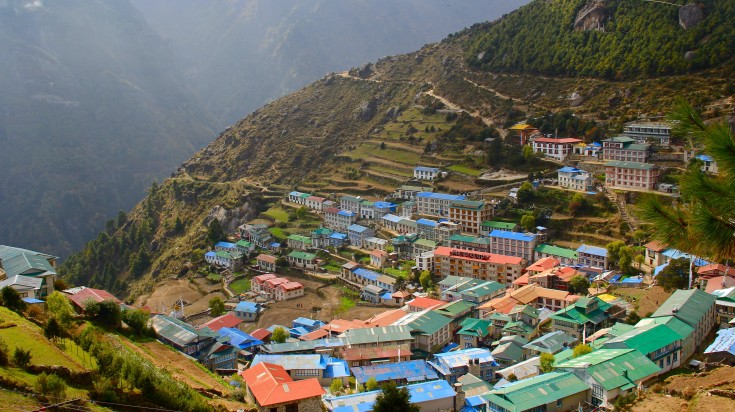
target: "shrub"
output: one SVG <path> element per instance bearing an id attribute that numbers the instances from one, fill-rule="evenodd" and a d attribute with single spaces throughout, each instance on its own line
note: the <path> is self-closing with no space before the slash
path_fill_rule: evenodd
<path id="1" fill-rule="evenodd" d="M 44 372 L 39 375 L 34 386 L 35 391 L 48 398 L 54 401 L 59 401 L 65 399 L 66 395 L 66 382 L 56 374 L 50 374 L 48 375 Z"/>
<path id="2" fill-rule="evenodd" d="M 15 365 L 21 368 L 26 368 L 30 363 L 32 358 L 30 350 L 25 350 L 17 346 L 13 354 L 13 361 Z"/>
<path id="3" fill-rule="evenodd" d="M 0 337 L 0 366 L 7 366 L 9 362 L 10 358 L 9 349 L 7 345 L 4 340 Z"/>

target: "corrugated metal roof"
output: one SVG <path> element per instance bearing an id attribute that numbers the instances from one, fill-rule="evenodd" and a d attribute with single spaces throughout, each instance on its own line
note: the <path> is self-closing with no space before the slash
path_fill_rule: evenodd
<path id="1" fill-rule="evenodd" d="M 385 326 L 383 327 L 352 329 L 348 330 L 342 335 L 348 344 L 355 345 L 377 342 L 408 341 L 412 340 L 409 326 Z"/>
<path id="2" fill-rule="evenodd" d="M 314 354 L 303 354 L 281 355 L 272 355 L 256 354 L 252 362 L 251 367 L 263 362 L 278 365 L 288 371 L 293 370 L 313 370 L 317 369 L 321 370 L 325 369 L 327 364 L 326 360 L 322 355 Z"/>
<path id="3" fill-rule="evenodd" d="M 352 367 L 351 370 L 357 382 L 362 384 L 368 381 L 371 377 L 376 379 L 376 381 L 381 382 L 391 380 L 398 380 L 405 379 L 412 382 L 438 379 L 436 372 L 423 360 L 412 360 L 414 361 L 369 365 L 371 366 Z"/>
<path id="4" fill-rule="evenodd" d="M 56 274 L 55 270 L 43 256 L 24 252 L 13 255 L 6 259 L 2 259 L 2 265 L 7 277 L 11 277 L 27 273 L 42 273 L 47 272 L 52 274 Z"/>
<path id="5" fill-rule="evenodd" d="M 469 365 L 471 361 L 477 360 L 482 364 L 489 363 L 497 365 L 489 350 L 485 348 L 471 348 L 442 354 L 435 354 L 434 362 L 431 364 L 438 366 L 439 370 L 446 374 L 453 368 L 456 368 Z"/>
<path id="6" fill-rule="evenodd" d="M 510 411 L 515 412 L 523 411 L 551 403 L 575 394 L 589 390 L 588 386 L 581 380 L 573 374 L 566 372 L 553 372 L 512 383 L 500 389 L 496 389 L 483 396 L 487 400 Z"/>
<path id="7" fill-rule="evenodd" d="M 557 370 L 569 371 L 573 369 L 584 369 L 591 377 L 608 391 L 633 383 L 635 385 L 638 381 L 645 380 L 658 373 L 661 369 L 641 352 L 633 349 L 599 349 L 599 350 L 556 364 Z"/>
<path id="8" fill-rule="evenodd" d="M 192 326 L 184 322 L 172 317 L 163 315 L 156 315 L 151 318 L 151 325 L 156 334 L 172 342 L 177 345 L 182 347 L 195 342 L 200 339 L 213 338 L 216 334 L 207 330 L 198 331 Z"/>
<path id="9" fill-rule="evenodd" d="M 554 256 L 559 256 L 574 259 L 578 259 L 578 253 L 574 250 L 569 249 L 552 245 L 542 244 L 535 247 L 536 252 L 548 254 Z"/>
<path id="10" fill-rule="evenodd" d="M 703 353 L 707 354 L 723 352 L 727 352 L 735 356 L 735 328 L 731 328 L 727 329 L 721 329 L 717 332 L 717 336 L 715 340 Z"/>
<path id="11" fill-rule="evenodd" d="M 689 290 L 677 290 L 650 316 L 654 318 L 662 316 L 675 316 L 695 328 L 700 321 L 715 304 L 716 298 L 715 296 L 702 291 L 698 289 L 693 289 Z"/>
<path id="12" fill-rule="evenodd" d="M 512 232 L 508 231 L 496 229 L 489 233 L 488 237 L 494 237 L 502 239 L 507 239 L 520 241 L 527 242 L 531 242 L 536 238 L 536 234 L 524 233 Z"/>
<path id="13" fill-rule="evenodd" d="M 553 354 L 560 351 L 577 340 L 562 331 L 555 331 L 546 334 L 535 340 L 523 346 L 526 349 L 535 350 L 539 352 L 549 353 Z"/>
<path id="14" fill-rule="evenodd" d="M 680 335 L 667 326 L 662 324 L 653 324 L 645 326 L 637 327 L 605 342 L 604 348 L 626 348 L 635 349 L 647 355 L 659 349 L 664 348 L 668 345 L 684 339 L 686 337 Z"/>

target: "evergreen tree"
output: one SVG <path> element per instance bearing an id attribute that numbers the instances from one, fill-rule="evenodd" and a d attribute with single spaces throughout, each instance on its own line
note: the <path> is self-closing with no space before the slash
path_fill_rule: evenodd
<path id="1" fill-rule="evenodd" d="M 2 304 L 9 309 L 16 312 L 22 312 L 28 306 L 22 299 L 19 293 L 12 287 L 6 286 L 0 292 L 0 296 L 2 299 Z"/>
<path id="2" fill-rule="evenodd" d="M 210 314 L 215 317 L 222 315 L 225 311 L 225 305 L 223 300 L 219 296 L 215 296 L 209 300 L 208 304 L 210 309 Z"/>
<path id="3" fill-rule="evenodd" d="M 678 258 L 670 261 L 656 277 L 656 283 L 668 292 L 678 289 L 684 289 L 688 288 L 689 282 L 689 274 L 690 260 L 685 258 Z"/>
<path id="4" fill-rule="evenodd" d="M 674 133 L 690 138 L 692 147 L 704 146 L 704 152 L 713 158 L 720 172 L 716 175 L 705 174 L 698 169 L 686 171 L 680 181 L 681 201 L 674 206 L 666 206 L 653 196 L 647 197 L 642 203 L 642 216 L 656 229 L 652 236 L 666 245 L 700 256 L 704 256 L 714 260 L 728 260 L 735 259 L 735 173 L 735 135 L 729 125 L 722 121 L 706 125 L 698 113 L 687 102 L 679 101 L 668 118 L 675 123 Z"/>
<path id="5" fill-rule="evenodd" d="M 218 219 L 214 218 L 209 224 L 206 238 L 209 245 L 213 246 L 218 242 L 222 240 L 225 236 L 222 226 Z"/>
<path id="6" fill-rule="evenodd" d="M 382 392 L 376 397 L 375 402 L 372 408 L 373 412 L 419 412 L 420 408 L 416 405 L 410 402 L 410 393 L 406 387 L 398 388 L 394 381 L 387 381 L 382 387 Z"/>

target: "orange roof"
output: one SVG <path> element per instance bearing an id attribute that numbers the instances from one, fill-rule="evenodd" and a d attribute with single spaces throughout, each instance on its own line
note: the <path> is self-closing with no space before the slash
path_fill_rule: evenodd
<path id="1" fill-rule="evenodd" d="M 520 277 L 512 282 L 513 285 L 522 286 L 527 285 L 529 282 L 529 274 L 527 273 L 520 276 Z"/>
<path id="2" fill-rule="evenodd" d="M 661 252 L 667 249 L 667 246 L 657 241 L 652 241 L 648 243 L 643 246 L 647 248 L 656 252 Z"/>
<path id="3" fill-rule="evenodd" d="M 352 321 L 344 319 L 333 319 L 327 325 L 320 327 L 324 330 L 336 334 L 340 334 L 350 329 L 357 329 L 367 327 L 363 321 Z"/>
<path id="4" fill-rule="evenodd" d="M 294 290 L 303 288 L 303 285 L 298 282 L 292 281 L 291 281 L 277 285 L 277 287 L 282 289 L 285 290 Z"/>
<path id="5" fill-rule="evenodd" d="M 376 315 L 364 321 L 365 327 L 378 327 L 389 326 L 407 315 L 407 313 L 400 309 L 394 309 Z"/>
<path id="6" fill-rule="evenodd" d="M 231 313 L 227 313 L 227 314 L 217 317 L 199 326 L 199 330 L 200 329 L 207 327 L 213 331 L 218 331 L 223 328 L 234 328 L 238 325 L 243 322 L 243 321 Z"/>
<path id="7" fill-rule="evenodd" d="M 561 300 L 566 299 L 570 294 L 569 292 L 545 288 L 537 285 L 531 284 L 509 292 L 512 297 L 523 304 L 531 303 L 540 297 Z"/>
<path id="8" fill-rule="evenodd" d="M 375 249 L 370 252 L 370 255 L 380 258 L 381 258 L 387 255 L 387 252 L 379 249 Z"/>
<path id="9" fill-rule="evenodd" d="M 406 298 L 412 296 L 412 293 L 407 291 L 398 291 L 392 294 L 393 299 L 394 298 L 398 298 L 400 299 L 402 298 Z"/>
<path id="10" fill-rule="evenodd" d="M 697 272 L 700 276 L 705 275 L 723 275 L 726 273 L 731 276 L 735 276 L 735 268 L 729 267 L 722 264 L 712 264 L 706 265 L 698 268 Z"/>
<path id="11" fill-rule="evenodd" d="M 441 305 L 445 304 L 446 302 L 439 300 L 429 298 L 421 297 L 417 297 L 407 303 L 411 307 L 426 309 L 431 309 Z"/>
<path id="12" fill-rule="evenodd" d="M 538 129 L 530 125 L 526 124 L 517 124 L 510 127 L 510 130 L 538 130 Z"/>
<path id="13" fill-rule="evenodd" d="M 492 263 L 497 264 L 522 264 L 523 258 L 483 252 L 472 251 L 442 246 L 433 251 L 435 256 L 449 256 L 458 258 L 463 260 Z"/>
<path id="14" fill-rule="evenodd" d="M 299 337 L 300 340 L 305 341 L 310 341 L 323 338 L 329 336 L 329 332 L 326 330 L 322 329 L 318 329 L 313 331 Z"/>
<path id="15" fill-rule="evenodd" d="M 719 289 L 723 289 L 735 286 L 735 278 L 728 276 L 716 276 L 708 279 L 705 291 L 708 293 L 712 293 L 714 291 Z"/>
<path id="16" fill-rule="evenodd" d="M 293 381 L 286 371 L 282 366 L 264 362 L 256 365 L 242 372 L 241 375 L 246 383 L 248 389 L 253 395 L 260 406 L 265 406 L 298 401 L 303 399 L 322 396 L 325 392 L 320 385 L 318 380 L 314 378 L 297 381 Z"/>
<path id="17" fill-rule="evenodd" d="M 545 257 L 540 259 L 525 269 L 527 271 L 535 272 L 539 272 L 550 269 L 559 265 L 560 261 L 552 257 Z"/>
<path id="18" fill-rule="evenodd" d="M 271 273 L 263 274 L 264 275 L 255 276 L 251 279 L 257 283 L 262 283 L 268 280 L 273 279 L 277 277 L 276 275 Z"/>
<path id="19" fill-rule="evenodd" d="M 261 254 L 256 257 L 256 260 L 258 260 L 270 263 L 276 263 L 276 257 L 271 255 L 263 254 Z"/>
<path id="20" fill-rule="evenodd" d="M 519 301 L 508 294 L 497 298 L 496 298 L 478 307 L 489 312 L 496 312 L 508 314 Z"/>
<path id="21" fill-rule="evenodd" d="M 567 283 L 571 278 L 580 273 L 575 269 L 571 267 L 556 267 L 533 275 L 529 278 L 540 278 L 550 276 L 555 276 Z"/>
<path id="22" fill-rule="evenodd" d="M 278 285 L 283 284 L 290 282 L 288 279 L 284 278 L 272 278 L 274 279 L 269 279 L 265 282 L 272 287 L 274 287 Z"/>

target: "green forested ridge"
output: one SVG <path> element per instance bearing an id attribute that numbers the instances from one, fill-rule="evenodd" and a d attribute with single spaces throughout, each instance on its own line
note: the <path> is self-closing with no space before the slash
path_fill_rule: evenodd
<path id="1" fill-rule="evenodd" d="M 608 79 L 626 79 L 644 76 L 655 76 L 685 73 L 715 66 L 732 57 L 735 46 L 735 36 L 732 25 L 735 14 L 735 2 L 727 0 L 703 0 L 696 3 L 704 4 L 705 20 L 686 31 L 679 24 L 679 8 L 671 5 L 635 0 L 610 0 L 604 2 L 610 16 L 603 30 L 574 31 L 574 24 L 577 13 L 591 0 L 549 0 L 532 2 L 498 21 L 473 27 L 466 51 L 466 58 L 472 67 L 490 71 L 535 73 L 562 76 L 602 77 Z M 689 61 L 684 54 L 692 50 L 694 54 Z M 686 4 L 687 0 L 671 0 L 671 3 Z"/>

